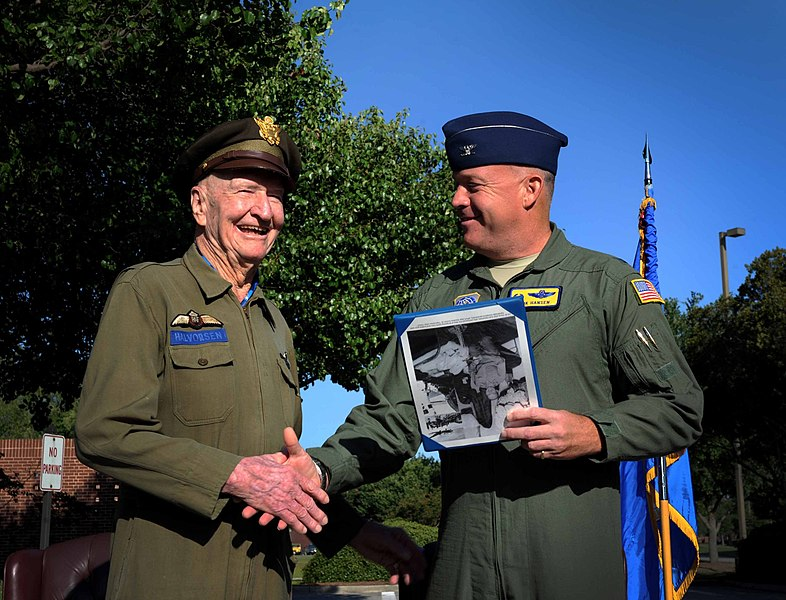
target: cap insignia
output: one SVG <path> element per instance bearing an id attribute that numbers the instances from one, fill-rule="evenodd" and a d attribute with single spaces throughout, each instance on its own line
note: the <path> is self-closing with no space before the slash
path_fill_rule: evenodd
<path id="1" fill-rule="evenodd" d="M 462 157 L 470 156 L 475 154 L 476 144 L 467 144 L 469 145 L 464 145 L 460 147 L 459 154 Z"/>
<path id="2" fill-rule="evenodd" d="M 278 146 L 280 142 L 280 127 L 274 123 L 273 118 L 269 116 L 266 116 L 262 119 L 255 116 L 254 120 L 259 128 L 260 137 L 270 144 Z"/>

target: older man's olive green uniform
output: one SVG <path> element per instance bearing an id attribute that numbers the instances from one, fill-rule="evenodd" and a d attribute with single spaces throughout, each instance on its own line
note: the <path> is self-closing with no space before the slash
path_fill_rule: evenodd
<path id="1" fill-rule="evenodd" d="M 81 461 L 124 482 L 113 544 L 108 597 L 114 599 L 264 599 L 289 597 L 291 586 L 290 542 L 288 534 L 241 518 L 241 506 L 221 494 L 221 488 L 242 457 L 280 451 L 284 426 L 292 426 L 300 434 L 301 406 L 292 337 L 280 312 L 256 290 L 242 307 L 227 282 L 218 275 L 192 246 L 182 259 L 163 264 L 142 264 L 122 272 L 115 282 L 106 305 L 84 381 L 77 423 L 77 449 Z"/>
<path id="2" fill-rule="evenodd" d="M 595 421 L 604 437 L 605 453 L 601 460 L 584 459 L 565 461 L 533 459 L 516 441 L 441 452 L 443 503 L 439 548 L 428 594 L 428 599 L 471 600 L 481 598 L 562 600 L 576 598 L 626 598 L 620 523 L 618 461 L 662 454 L 689 446 L 699 436 L 703 395 L 670 333 L 659 303 L 642 303 L 631 282 L 639 276 L 617 258 L 573 246 L 553 224 L 551 237 L 536 261 L 501 289 L 479 256 L 428 281 L 418 289 L 408 308 L 410 312 L 452 305 L 461 297 L 482 301 L 509 296 L 513 290 L 561 287 L 558 307 L 545 310 L 528 309 L 527 313 L 543 406 L 587 415 Z M 331 492 L 379 479 L 397 468 L 419 448 L 420 437 L 401 354 L 392 340 L 378 368 L 367 379 L 366 404 L 355 408 L 341 427 L 321 448 L 308 451 L 332 469 Z M 654 341 L 645 345 L 639 335 L 646 328 Z"/>

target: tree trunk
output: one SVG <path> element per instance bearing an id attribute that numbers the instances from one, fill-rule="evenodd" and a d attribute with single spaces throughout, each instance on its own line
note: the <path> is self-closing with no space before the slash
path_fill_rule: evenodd
<path id="1" fill-rule="evenodd" d="M 718 532 L 720 527 L 720 523 L 718 523 L 715 512 L 709 512 L 708 517 L 709 545 L 709 560 L 711 564 L 719 562 L 718 543 Z"/>

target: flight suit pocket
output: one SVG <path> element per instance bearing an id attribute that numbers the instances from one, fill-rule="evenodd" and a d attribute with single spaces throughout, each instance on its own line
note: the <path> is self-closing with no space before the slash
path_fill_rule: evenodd
<path id="1" fill-rule="evenodd" d="M 233 368 L 233 359 L 229 345 L 210 344 L 198 346 L 171 346 L 169 349 L 173 367 L 172 387 L 173 409 L 176 417 L 185 425 L 203 425 L 224 421 L 232 411 L 235 403 Z"/>
<path id="2" fill-rule="evenodd" d="M 658 323 L 651 323 L 645 327 L 635 330 L 628 341 L 619 349 L 614 352 L 614 359 L 631 385 L 634 393 L 645 393 L 649 391 L 656 390 L 663 392 L 680 392 L 690 387 L 691 381 L 675 360 L 674 354 L 669 351 L 670 347 L 666 346 L 668 339 L 661 329 Z"/>
<path id="3" fill-rule="evenodd" d="M 527 313 L 531 342 L 533 349 L 541 345 L 552 336 L 560 338 L 558 345 L 562 346 L 566 344 L 571 347 L 575 346 L 576 332 L 576 322 L 581 322 L 577 330 L 582 330 L 586 327 L 585 320 L 580 317 L 590 314 L 585 298 L 581 296 L 571 307 L 565 305 L 561 310 L 552 312 L 548 311 Z M 560 337 L 557 333 L 568 331 L 568 335 Z"/>

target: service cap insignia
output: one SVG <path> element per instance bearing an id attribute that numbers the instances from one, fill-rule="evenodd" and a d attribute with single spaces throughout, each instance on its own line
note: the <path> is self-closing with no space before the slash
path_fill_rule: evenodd
<path id="1" fill-rule="evenodd" d="M 259 133 L 260 137 L 272 145 L 278 146 L 280 143 L 280 127 L 274 123 L 273 117 L 266 116 L 262 119 L 254 115 L 254 120 L 259 128 Z"/>

